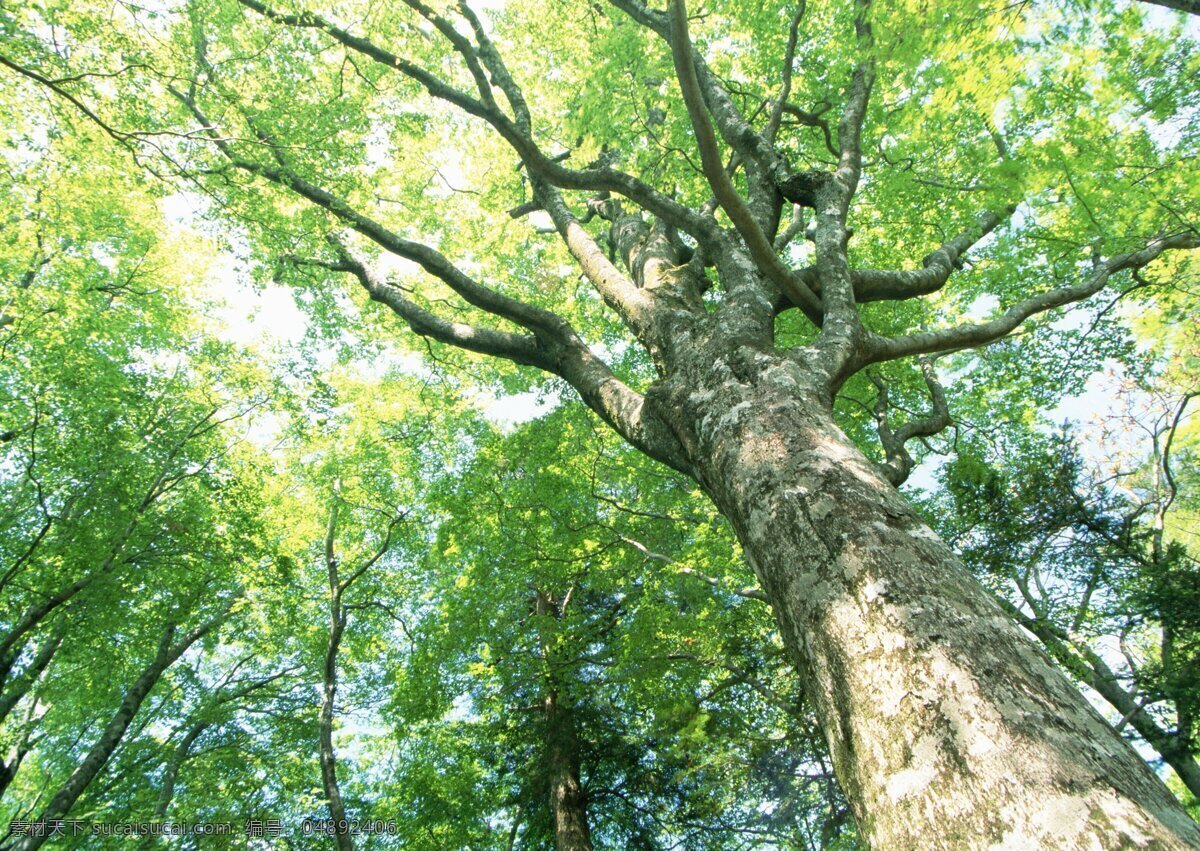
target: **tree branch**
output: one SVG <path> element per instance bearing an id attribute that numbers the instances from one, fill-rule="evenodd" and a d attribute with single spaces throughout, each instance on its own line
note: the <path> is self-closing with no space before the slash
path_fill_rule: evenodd
<path id="1" fill-rule="evenodd" d="M 647 415 L 644 409 L 645 398 L 618 379 L 601 359 L 596 356 L 565 322 L 552 333 L 538 329 L 532 337 L 449 322 L 415 305 L 400 289 L 385 282 L 341 239 L 335 236 L 330 238 L 341 257 L 342 266 L 357 277 L 372 299 L 388 305 L 417 333 L 464 349 L 506 358 L 517 363 L 535 366 L 563 378 L 577 391 L 584 402 L 632 445 L 659 461 L 690 475 L 690 464 L 678 441 L 666 425 Z"/>
<path id="2" fill-rule="evenodd" d="M 806 10 L 806 0 L 800 0 L 791 20 L 781 75 L 782 79 L 780 92 L 772 107 L 767 126 L 762 135 L 769 145 L 774 145 L 784 110 L 790 97 L 794 62 L 798 37 L 798 28 Z"/>
<path id="3" fill-rule="evenodd" d="M 292 15 L 281 13 L 256 0 L 237 0 L 244 6 L 275 22 L 290 26 L 319 29 L 344 46 L 416 81 L 433 97 L 450 103 L 488 123 L 508 142 L 528 169 L 558 187 L 568 189 L 617 192 L 673 225 L 695 236 L 701 235 L 709 229 L 698 215 L 637 178 L 607 166 L 576 170 L 567 168 L 542 152 L 529 134 L 500 111 L 452 87 L 429 72 L 362 37 L 356 36 L 318 15 L 307 13 Z"/>
<path id="4" fill-rule="evenodd" d="M 818 324 L 822 310 L 820 302 L 803 281 L 784 266 L 725 171 L 712 127 L 708 119 L 696 74 L 687 27 L 687 16 L 683 0 L 672 0 L 670 10 L 672 56 L 701 157 L 704 174 L 717 199 L 741 236 L 759 269 Z"/>
<path id="5" fill-rule="evenodd" d="M 865 18 L 870 6 L 870 0 L 856 0 L 859 10 L 854 22 L 855 33 L 859 49 L 867 51 L 867 55 L 858 62 L 854 70 L 849 94 L 838 127 L 839 164 L 833 176 L 842 185 L 844 197 L 841 201 L 841 218 L 844 224 L 846 214 L 857 187 L 862 168 L 862 131 L 869 101 L 875 78 L 875 60 L 871 51 L 872 43 L 871 27 Z"/>
<path id="6" fill-rule="evenodd" d="M 979 215 L 974 226 L 966 229 L 923 258 L 923 268 L 919 270 L 903 271 L 861 269 L 851 270 L 856 299 L 859 303 L 886 300 L 903 300 L 933 293 L 941 289 L 955 270 L 961 268 L 963 255 L 1008 219 L 1015 210 L 1015 206 L 1008 206 L 1000 213 L 985 212 Z"/>
<path id="7" fill-rule="evenodd" d="M 1197 0 L 1142 0 L 1145 2 L 1194 15 L 1200 16 L 1200 2 Z"/>
<path id="8" fill-rule="evenodd" d="M 987 322 L 961 325 L 957 327 L 894 338 L 869 333 L 865 353 L 857 366 L 923 353 L 928 354 L 953 351 L 986 345 L 1008 335 L 1030 317 L 1054 308 L 1086 299 L 1103 289 L 1111 275 L 1123 270 L 1142 268 L 1168 250 L 1200 248 L 1200 233 L 1186 232 L 1153 239 L 1142 249 L 1117 256 L 1101 263 L 1087 280 L 1072 286 L 1061 287 L 1017 303 L 1000 316 Z"/>
<path id="9" fill-rule="evenodd" d="M 943 388 L 937 378 L 932 359 L 922 356 L 919 360 L 921 370 L 932 401 L 932 412 L 927 416 L 909 421 L 897 429 L 893 429 L 890 419 L 888 385 L 882 377 L 873 373 L 869 376 L 878 391 L 874 410 L 879 438 L 885 452 L 884 474 L 893 485 L 898 487 L 907 480 L 915 464 L 914 460 L 907 450 L 906 444 L 914 438 L 933 436 L 948 427 L 952 422 Z"/>
<path id="10" fill-rule="evenodd" d="M 354 275 L 372 299 L 389 307 L 416 333 L 462 349 L 503 358 L 519 364 L 535 366 L 552 372 L 556 371 L 548 355 L 539 345 L 536 337 L 477 327 L 472 325 L 448 321 L 422 308 L 406 297 L 403 291 L 381 279 L 350 247 L 344 239 L 334 236 L 329 239 L 342 260 L 339 265 L 329 267 L 347 271 Z"/>

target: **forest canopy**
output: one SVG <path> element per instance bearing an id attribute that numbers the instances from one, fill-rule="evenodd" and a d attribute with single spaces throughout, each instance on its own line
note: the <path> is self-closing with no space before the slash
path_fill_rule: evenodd
<path id="1" fill-rule="evenodd" d="M 1186 848 L 1200 846 L 1200 251 L 1200 10 L 1191 2 L 682 1 L 37 0 L 0 6 L 0 808 L 1 848 L 113 847 L 133 833 L 149 848 Z"/>

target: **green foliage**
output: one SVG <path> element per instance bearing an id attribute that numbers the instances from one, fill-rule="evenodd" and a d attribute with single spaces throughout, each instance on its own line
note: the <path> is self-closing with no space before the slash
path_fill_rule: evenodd
<path id="1" fill-rule="evenodd" d="M 620 444 L 542 374 L 419 338 L 342 273 L 326 236 L 353 223 L 344 207 L 439 251 L 504 296 L 560 314 L 630 387 L 646 389 L 661 369 L 593 290 L 546 222 L 507 214 L 533 198 L 529 172 L 504 141 L 417 84 L 307 26 L 282 26 L 232 0 L 137 4 L 41 0 L 0 8 L 4 83 L 0 95 L 0 583 L 0 814 L 30 816 L 77 768 L 172 624 L 191 629 L 236 594 L 229 620 L 169 667 L 73 813 L 96 821 L 281 819 L 289 847 L 313 847 L 301 824 L 330 813 L 316 756 L 322 670 L 330 638 L 328 541 L 348 585 L 333 738 L 348 815 L 398 823 L 370 848 L 548 847 L 554 841 L 548 791 L 553 733 L 569 723 L 595 844 L 615 848 L 853 848 L 859 841 L 814 721 L 731 532 L 695 485 Z M 948 286 L 924 297 L 862 305 L 865 328 L 893 336 L 993 318 L 1020 299 L 1085 277 L 1098 261 L 1188 227 L 1200 188 L 1200 54 L 1182 19 L 1156 24 L 1139 4 L 896 2 L 871 11 L 878 84 L 864 123 L 865 175 L 850 212 L 852 265 L 911 270 L 982 211 L 1016 205 L 1011 223 L 979 243 Z M 1080 678 L 1085 649 L 1117 644 L 1120 685 L 1194 757 L 1200 718 L 1196 458 L 1200 419 L 1176 418 L 1170 467 L 1164 419 L 1132 418 L 1153 433 L 1115 480 L 1098 475 L 1071 433 L 1047 435 L 1045 414 L 1116 363 L 1147 395 L 1176 401 L 1197 387 L 1196 260 L 1170 255 L 1102 297 L 1027 323 L 1013 337 L 938 359 L 954 429 L 910 448 L 918 464 L 946 456 L 923 500 L 930 519 L 1001 598 L 1066 648 L 1059 661 Z M 693 208 L 710 197 L 663 40 L 613 5 L 514 1 L 487 5 L 482 24 L 536 112 L 530 135 L 546 154 L 575 167 L 616 165 Z M 851 3 L 811 3 L 799 23 L 790 102 L 777 146 L 794 170 L 832 167 L 839 109 L 857 55 Z M 795 3 L 717 0 L 693 9 L 693 39 L 736 106 L 761 130 L 770 114 Z M 319 11 L 465 91 L 476 91 L 469 69 L 430 19 L 454 7 L 342 2 L 279 2 L 283 15 Z M 930 407 L 930 386 L 917 365 L 901 359 L 850 377 L 832 403 L 845 432 L 879 461 L 878 386 L 887 386 L 893 424 L 917 421 Z M 288 286 L 308 323 L 297 347 L 273 352 L 232 343 L 215 318 L 216 289 L 236 276 L 260 294 Z M 515 331 L 412 262 L 372 253 L 413 305 L 449 319 Z M 480 398 L 537 393 L 551 410 L 531 423 L 502 430 L 475 409 Z M 812 343 L 817 331 L 793 309 L 775 320 L 777 349 Z M 607 226 L 573 195 L 582 228 L 606 249 Z M 169 222 L 163 212 L 182 197 L 196 203 L 195 222 Z M 304 182 L 339 200 L 314 204 L 294 193 Z M 788 250 L 797 267 L 813 259 L 802 236 Z M 704 295 L 710 309 L 727 296 L 717 285 Z M 274 192 L 267 170 L 288 172 Z"/>

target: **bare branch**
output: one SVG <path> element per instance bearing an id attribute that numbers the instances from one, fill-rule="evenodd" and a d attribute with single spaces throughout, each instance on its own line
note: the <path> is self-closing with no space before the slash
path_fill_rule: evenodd
<path id="1" fill-rule="evenodd" d="M 909 271 L 858 269 L 851 271 L 856 299 L 859 303 L 886 300 L 903 300 L 933 293 L 941 289 L 955 270 L 961 268 L 963 255 L 1008 219 L 1016 206 L 1008 206 L 1000 214 L 989 212 L 979 215 L 974 226 L 964 230 L 925 257 L 922 269 Z"/>
<path id="2" fill-rule="evenodd" d="M 850 90 L 838 126 L 839 163 L 834 178 L 841 184 L 845 193 L 841 215 L 843 222 L 850 202 L 856 190 L 862 167 L 862 131 L 869 101 L 875 78 L 875 63 L 873 55 L 870 51 L 872 42 L 871 26 L 866 19 L 871 0 L 856 0 L 859 10 L 854 22 L 856 36 L 860 49 L 868 52 L 854 68 Z"/>

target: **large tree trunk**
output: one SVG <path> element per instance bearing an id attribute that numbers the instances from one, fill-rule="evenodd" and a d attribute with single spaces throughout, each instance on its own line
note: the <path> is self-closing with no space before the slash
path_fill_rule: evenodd
<path id="1" fill-rule="evenodd" d="M 546 731 L 546 755 L 549 778 L 549 795 L 553 818 L 557 851 L 591 851 L 592 847 L 587 817 L 586 798 L 580 779 L 580 745 L 572 714 L 569 707 L 563 706 L 556 691 L 552 691 L 544 700 Z"/>
<path id="2" fill-rule="evenodd" d="M 864 837 L 874 848 L 1200 848 L 1200 830 L 1151 770 L 1024 633 L 835 424 L 828 401 L 799 364 L 749 349 L 697 359 L 685 382 L 664 385 L 653 402 L 687 448 L 702 485 L 728 517 L 773 606 L 784 638 L 824 728 L 835 769 Z"/>

